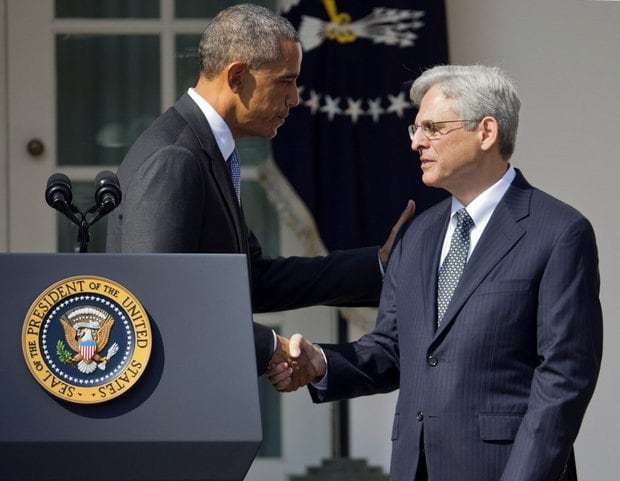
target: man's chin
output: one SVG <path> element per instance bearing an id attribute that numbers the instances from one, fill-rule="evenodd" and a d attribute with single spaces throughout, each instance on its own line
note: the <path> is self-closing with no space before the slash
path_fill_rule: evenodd
<path id="1" fill-rule="evenodd" d="M 258 130 L 246 131 L 246 133 L 241 137 L 248 137 L 259 138 L 272 139 L 276 136 L 277 132 L 277 128 L 268 131 L 266 130 Z"/>
<path id="2" fill-rule="evenodd" d="M 422 181 L 426 187 L 438 187 L 437 184 L 437 178 L 431 174 L 426 172 L 423 172 L 422 177 Z"/>

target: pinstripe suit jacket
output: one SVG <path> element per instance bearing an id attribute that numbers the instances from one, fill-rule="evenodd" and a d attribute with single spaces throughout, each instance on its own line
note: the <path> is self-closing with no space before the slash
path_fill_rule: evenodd
<path id="1" fill-rule="evenodd" d="M 328 361 L 328 390 L 310 390 L 315 401 L 320 402 L 400 389 L 393 426 L 391 474 L 392 481 L 413 481 L 420 451 L 424 446 L 430 481 L 545 481 L 576 478 L 572 447 L 597 379 L 602 354 L 602 323 L 596 242 L 590 223 L 574 209 L 529 185 L 518 170 L 517 176 L 498 205 L 467 264 L 440 328 L 435 331 L 437 271 L 441 248 L 451 211 L 449 198 L 413 220 L 405 230 L 392 255 L 384 283 L 376 329 L 356 342 L 337 346 L 324 346 Z"/>

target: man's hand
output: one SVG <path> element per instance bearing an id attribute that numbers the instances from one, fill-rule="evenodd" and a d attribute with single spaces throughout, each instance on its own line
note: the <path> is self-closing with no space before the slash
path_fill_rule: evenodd
<path id="1" fill-rule="evenodd" d="M 314 381 L 320 380 L 326 374 L 326 366 L 322 351 L 309 342 L 300 334 L 295 334 L 289 340 L 278 335 L 278 347 L 271 360 L 267 373 L 268 377 L 274 388 L 281 392 L 291 392 Z"/>
<path id="2" fill-rule="evenodd" d="M 379 257 L 384 269 L 387 267 L 388 260 L 397 235 L 404 223 L 405 223 L 415 214 L 415 203 L 413 200 L 409 200 L 406 207 L 401 214 L 398 220 L 392 229 L 385 243 L 379 250 Z"/>

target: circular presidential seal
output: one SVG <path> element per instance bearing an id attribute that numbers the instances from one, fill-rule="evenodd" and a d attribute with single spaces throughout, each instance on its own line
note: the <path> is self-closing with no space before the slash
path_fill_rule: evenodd
<path id="1" fill-rule="evenodd" d="M 101 277 L 85 275 L 60 280 L 49 287 L 37 297 L 30 307 L 24 321 L 22 332 L 22 347 L 27 366 L 39 384 L 54 396 L 69 402 L 91 404 L 108 401 L 121 395 L 134 385 L 145 371 L 151 353 L 152 337 L 150 323 L 146 311 L 137 298 L 123 286 L 111 280 Z"/>

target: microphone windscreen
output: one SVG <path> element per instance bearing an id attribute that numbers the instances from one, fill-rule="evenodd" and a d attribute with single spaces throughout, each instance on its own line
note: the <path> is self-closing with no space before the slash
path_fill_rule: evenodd
<path id="1" fill-rule="evenodd" d="M 119 205 L 122 199 L 122 194 L 119 181 L 116 175 L 110 171 L 103 171 L 98 173 L 95 179 L 95 187 L 96 185 L 95 197 L 96 205 L 100 205 L 105 201 L 109 202 L 111 196 L 115 205 Z"/>
<path id="2" fill-rule="evenodd" d="M 61 198 L 70 204 L 72 200 L 72 185 L 70 179 L 64 174 L 60 173 L 56 173 L 51 175 L 48 179 L 45 194 L 46 201 L 51 207 L 56 208 L 53 204 L 57 199 Z"/>

